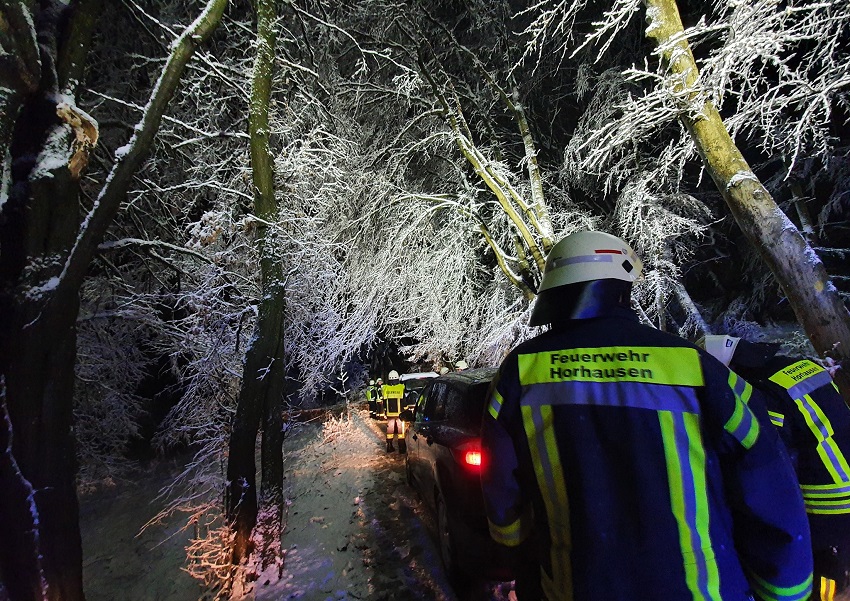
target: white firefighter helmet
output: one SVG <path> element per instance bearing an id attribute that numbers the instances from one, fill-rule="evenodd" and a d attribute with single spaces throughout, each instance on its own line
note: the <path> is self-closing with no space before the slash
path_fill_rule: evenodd
<path id="1" fill-rule="evenodd" d="M 547 258 L 542 279 L 538 293 L 562 285 L 602 279 L 617 279 L 629 282 L 637 280 L 642 270 L 642 263 L 630 246 L 618 237 L 600 231 L 581 231 L 569 235 L 554 245 Z"/>
<path id="2" fill-rule="evenodd" d="M 449 368 L 444 366 L 444 367 L 441 368 L 439 372 L 440 375 L 444 375 L 450 372 Z"/>
<path id="3" fill-rule="evenodd" d="M 370 379 L 369 381 L 369 385 L 372 386 L 374 386 L 376 382 L 374 381 L 376 380 Z"/>
<path id="4" fill-rule="evenodd" d="M 462 359 L 457 361 L 454 365 L 455 369 L 458 370 L 463 370 L 468 368 L 468 363 L 464 360 Z"/>
<path id="5" fill-rule="evenodd" d="M 726 335 L 706 335 L 698 340 L 696 344 L 704 349 L 709 353 L 728 367 L 730 364 L 740 341 L 740 338 Z"/>
<path id="6" fill-rule="evenodd" d="M 380 378 L 377 379 L 377 384 L 379 385 L 383 384 L 383 380 Z"/>
<path id="7" fill-rule="evenodd" d="M 533 326 L 551 323 L 557 320 L 597 316 L 597 309 L 606 304 L 617 304 L 623 290 L 630 290 L 630 286 L 642 273 L 642 263 L 632 248 L 620 238 L 601 231 L 581 231 L 566 236 L 553 247 L 547 258 L 536 301 L 529 322 Z M 575 284 L 586 284 L 583 286 L 570 286 Z"/>
<path id="8" fill-rule="evenodd" d="M 399 375 L 397 371 L 393 370 L 389 372 L 388 377 L 389 380 L 397 380 L 399 379 Z"/>

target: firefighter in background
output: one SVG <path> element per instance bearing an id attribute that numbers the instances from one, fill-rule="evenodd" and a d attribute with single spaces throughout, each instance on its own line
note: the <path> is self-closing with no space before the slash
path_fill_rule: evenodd
<path id="1" fill-rule="evenodd" d="M 517 596 L 520 601 L 542 598 L 552 601 L 667 600 L 745 601 L 751 599 L 801 601 L 811 593 L 812 561 L 807 520 L 793 470 L 774 429 L 762 427 L 746 404 L 751 389 L 711 355 L 685 340 L 640 323 L 629 305 L 632 285 L 643 267 L 633 250 L 619 238 L 600 232 L 579 232 L 562 239 L 549 253 L 530 325 L 552 324 L 549 330 L 515 348 L 500 365 L 482 421 L 482 486 L 491 536 L 500 544 L 514 548 L 529 540 L 538 564 L 531 574 L 526 564 L 518 565 Z"/>
<path id="2" fill-rule="evenodd" d="M 462 359 L 457 361 L 454 365 L 455 371 L 458 372 L 468 369 L 468 365 L 466 361 Z"/>
<path id="3" fill-rule="evenodd" d="M 383 387 L 383 380 L 379 377 L 376 382 L 376 419 L 385 419 L 384 410 Z"/>
<path id="4" fill-rule="evenodd" d="M 405 388 L 403 383 L 400 382 L 398 372 L 394 370 L 389 372 L 388 379 L 388 384 L 382 386 L 382 394 L 384 401 L 384 413 L 387 420 L 386 441 L 386 448 L 387 452 L 392 452 L 396 450 L 393 444 L 393 439 L 400 439 L 399 448 L 403 453 L 404 422 L 398 418 L 402 410 L 402 403 Z"/>
<path id="5" fill-rule="evenodd" d="M 368 405 L 369 413 L 370 417 L 374 419 L 377 418 L 377 390 L 375 380 L 369 380 L 369 384 L 365 390 L 365 394 Z"/>
<path id="6" fill-rule="evenodd" d="M 756 343 L 725 335 L 708 335 L 701 342 L 709 352 L 726 364 L 760 392 L 771 422 L 776 426 L 791 456 L 802 492 L 810 525 L 814 563 L 814 601 L 832 601 L 839 592 L 848 591 L 850 573 L 850 455 L 850 412 L 828 372 L 819 365 L 805 358 L 776 355 L 779 344 Z"/>

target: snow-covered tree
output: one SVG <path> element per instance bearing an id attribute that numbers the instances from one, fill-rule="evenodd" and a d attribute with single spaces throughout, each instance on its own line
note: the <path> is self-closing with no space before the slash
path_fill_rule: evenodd
<path id="1" fill-rule="evenodd" d="M 75 441 L 72 426 L 76 329 L 80 290 L 96 249 L 118 210 L 135 172 L 146 156 L 165 109 L 196 46 L 210 36 L 222 14 L 227 1 L 211 0 L 196 20 L 176 39 L 130 142 L 116 152 L 114 164 L 87 213 L 80 221 L 80 181 L 98 138 L 97 122 L 75 103 L 89 37 L 101 3 L 83 0 L 74 3 L 46 2 L 36 8 L 22 2 L 2 4 L 4 54 L 13 58 L 2 73 L 4 102 L 10 111 L 3 120 L 14 121 L 14 131 L 3 138 L 3 216 L 0 263 L 3 319 L 0 377 L 5 381 L 3 400 L 8 409 L 14 435 L 12 451 L 23 475 L 40 493 L 36 498 L 39 550 L 48 599 L 82 599 L 82 562 L 77 510 Z M 31 577 L 36 571 L 26 570 L 19 577 Z M 8 23 L 14 23 L 16 29 L 5 32 Z M 5 50 L 9 34 L 14 43 Z M 25 522 L 9 528 L 26 528 Z"/>

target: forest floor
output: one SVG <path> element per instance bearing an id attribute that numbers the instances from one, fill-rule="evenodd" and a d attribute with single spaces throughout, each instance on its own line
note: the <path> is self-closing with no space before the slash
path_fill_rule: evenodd
<path id="1" fill-rule="evenodd" d="M 510 583 L 471 583 L 462 591 L 453 590 L 440 561 L 433 518 L 404 478 L 404 455 L 385 452 L 383 423 L 370 419 L 365 409 L 353 408 L 342 415 L 299 425 L 287 434 L 285 441 L 285 527 L 282 546 L 285 554 L 282 579 L 264 573 L 239 597 L 239 601 L 367 599 L 371 601 L 411 600 L 444 601 L 506 601 L 513 598 Z M 157 525 L 140 533 L 140 528 L 160 509 L 155 499 L 160 488 L 182 469 L 175 461 L 162 461 L 148 470 L 142 479 L 81 499 L 85 587 L 88 601 L 123 599 L 127 601 L 192 601 L 206 596 L 199 585 L 182 569 L 190 533 L 180 531 L 179 525 Z"/>

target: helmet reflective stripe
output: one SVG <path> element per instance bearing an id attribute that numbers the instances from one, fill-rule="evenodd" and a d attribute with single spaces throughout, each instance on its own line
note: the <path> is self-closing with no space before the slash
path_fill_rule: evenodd
<path id="1" fill-rule="evenodd" d="M 548 256 L 542 281 L 538 292 L 542 292 L 551 288 L 576 283 L 604 279 L 616 279 L 633 283 L 640 275 L 643 265 L 630 246 L 615 236 L 603 232 L 585 231 L 571 234 L 556 244 Z"/>
<path id="2" fill-rule="evenodd" d="M 612 263 L 615 261 L 614 254 L 620 255 L 625 254 L 621 251 L 601 250 L 596 250 L 599 254 L 571 257 L 566 257 L 555 260 L 553 267 L 561 267 L 567 265 L 579 263 L 599 262 Z M 628 272 L 632 271 L 634 268 L 628 261 L 624 261 L 622 267 Z"/>

